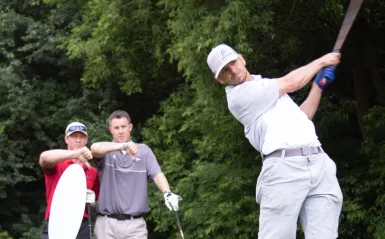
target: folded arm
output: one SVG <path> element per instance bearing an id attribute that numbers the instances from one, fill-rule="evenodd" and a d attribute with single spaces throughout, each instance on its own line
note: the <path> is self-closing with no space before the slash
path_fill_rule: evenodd
<path id="1" fill-rule="evenodd" d="M 100 159 L 106 154 L 113 151 L 122 150 L 124 145 L 124 143 L 106 142 L 98 142 L 91 145 L 91 152 L 95 159 Z"/>
<path id="2" fill-rule="evenodd" d="M 80 155 L 79 150 L 66 150 L 58 149 L 54 149 L 52 150 L 44 151 L 41 155 L 40 154 L 39 163 L 42 168 L 53 168 L 55 164 L 60 162 L 64 160 L 74 158 L 74 159 L 79 158 L 81 154 Z"/>

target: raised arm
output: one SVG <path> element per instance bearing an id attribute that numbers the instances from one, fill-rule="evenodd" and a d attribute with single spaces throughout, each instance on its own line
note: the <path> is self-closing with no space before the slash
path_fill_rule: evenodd
<path id="1" fill-rule="evenodd" d="M 138 148 L 137 144 L 131 141 L 129 142 L 124 143 L 106 142 L 98 142 L 91 145 L 91 150 L 92 154 L 96 159 L 100 159 L 106 154 L 113 151 L 121 150 L 125 150 L 131 155 L 134 157 L 138 150 Z"/>
<path id="2" fill-rule="evenodd" d="M 96 142 L 98 143 L 93 143 L 91 146 L 91 152 L 95 159 L 100 159 L 106 154 L 110 152 L 119 150 L 123 150 L 124 143 L 106 142 Z"/>
<path id="3" fill-rule="evenodd" d="M 339 64 L 340 60 L 340 53 L 328 53 L 322 57 L 317 59 L 310 63 L 291 72 L 285 76 L 277 79 L 278 80 L 278 84 L 280 96 L 285 94 L 290 93 L 302 88 L 312 80 L 316 73 L 317 73 L 324 67 L 331 66 L 335 66 Z"/>
<path id="4" fill-rule="evenodd" d="M 83 147 L 82 149 L 76 150 L 68 150 L 56 149 L 45 151 L 41 154 L 39 159 L 39 163 L 42 168 L 53 168 L 55 164 L 64 160 L 69 159 L 78 159 L 82 154 Z"/>

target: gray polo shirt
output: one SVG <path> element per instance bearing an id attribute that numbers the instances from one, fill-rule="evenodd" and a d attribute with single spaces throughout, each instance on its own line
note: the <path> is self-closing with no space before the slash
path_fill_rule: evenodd
<path id="1" fill-rule="evenodd" d="M 162 171 L 151 149 L 146 144 L 138 144 L 138 153 L 135 155 L 137 160 L 134 164 L 129 154 L 124 154 L 121 150 L 108 153 L 100 160 L 94 160 L 96 166 L 100 172 L 100 192 L 97 207 L 98 212 L 105 214 L 129 214 L 134 216 L 149 212 L 148 201 L 147 184 L 148 179 L 152 179 Z"/>

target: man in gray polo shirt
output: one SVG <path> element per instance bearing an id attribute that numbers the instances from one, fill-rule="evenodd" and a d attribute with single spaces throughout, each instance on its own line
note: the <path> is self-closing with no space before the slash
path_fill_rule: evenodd
<path id="1" fill-rule="evenodd" d="M 227 85 L 226 92 L 229 110 L 244 126 L 245 135 L 253 147 L 262 154 L 263 166 L 257 182 L 256 191 L 256 200 L 260 205 L 259 231 L 258 239 L 291 239 L 296 237 L 297 220 L 299 216 L 306 239 L 328 239 L 337 238 L 339 217 L 342 205 L 342 193 L 336 177 L 336 165 L 323 150 L 316 134 L 312 119 L 318 107 L 323 90 L 327 84 L 334 80 L 335 67 L 340 61 L 340 53 L 330 53 L 304 66 L 299 68 L 280 78 L 270 79 L 263 78 L 259 75 L 251 75 L 246 68 L 246 62 L 243 56 L 225 44 L 221 44 L 212 49 L 208 56 L 207 62 L 216 80 L 222 84 Z M 316 73 L 321 71 L 320 75 L 315 78 L 310 92 L 306 100 L 299 106 L 295 104 L 287 94 L 302 88 L 310 82 Z"/>
<path id="2" fill-rule="evenodd" d="M 91 151 L 95 159 L 95 164 L 100 172 L 100 182 L 101 180 L 99 199 L 97 207 L 98 214 L 95 225 L 95 234 L 97 239 L 123 239 L 128 238 L 143 239 L 147 238 L 148 233 L 146 227 L 146 223 L 142 216 L 149 211 L 148 203 L 147 184 L 147 179 L 152 179 L 164 196 L 166 206 L 171 210 L 178 211 L 178 201 L 182 199 L 180 196 L 173 194 L 170 190 L 168 182 L 161 169 L 151 149 L 146 144 L 136 144 L 131 141 L 130 134 L 133 127 L 128 113 L 124 111 L 114 111 L 109 118 L 109 129 L 115 142 L 100 142 L 92 144 Z"/>

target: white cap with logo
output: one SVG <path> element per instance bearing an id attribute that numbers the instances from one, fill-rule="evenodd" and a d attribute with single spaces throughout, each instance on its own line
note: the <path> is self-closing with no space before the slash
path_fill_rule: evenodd
<path id="1" fill-rule="evenodd" d="M 86 135 L 88 136 L 87 129 L 87 127 L 83 124 L 79 122 L 72 122 L 67 126 L 65 131 L 65 135 L 68 136 L 75 132 L 81 132 Z"/>
<path id="2" fill-rule="evenodd" d="M 239 57 L 239 53 L 238 53 L 233 49 L 229 46 L 225 44 L 220 44 L 211 50 L 211 51 L 207 58 L 207 63 L 213 73 L 216 79 L 223 68 L 225 66 L 230 62 L 235 60 Z"/>

